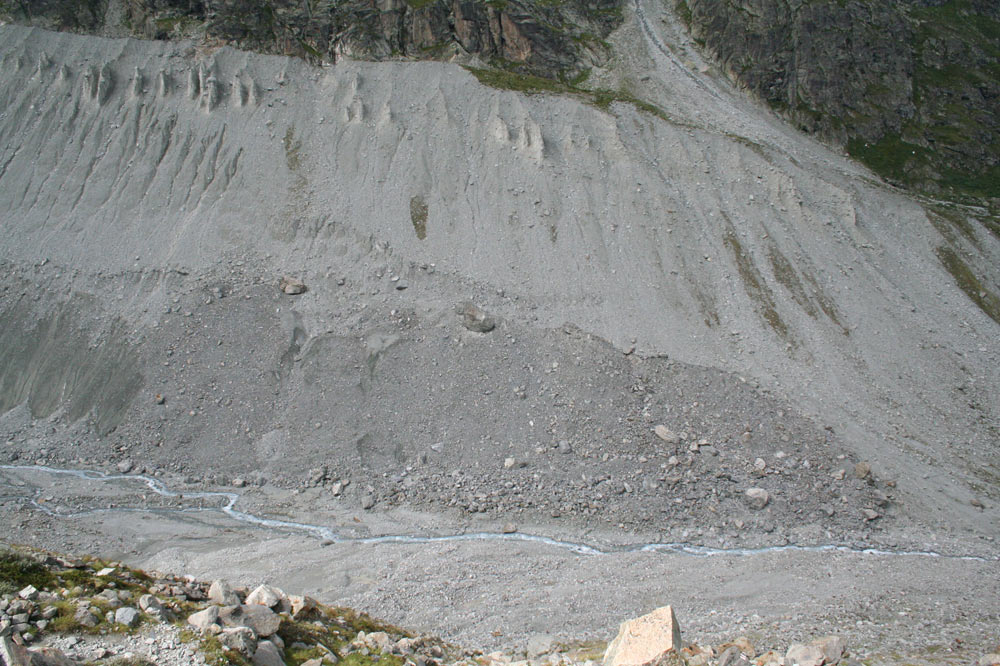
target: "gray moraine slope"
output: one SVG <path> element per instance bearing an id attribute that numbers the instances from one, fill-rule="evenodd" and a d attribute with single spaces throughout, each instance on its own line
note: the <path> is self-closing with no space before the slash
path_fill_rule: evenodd
<path id="1" fill-rule="evenodd" d="M 177 489 L 245 485 L 253 514 L 318 525 L 315 515 L 432 516 L 436 531 L 499 531 L 507 522 L 570 542 L 669 542 L 722 548 L 830 544 L 995 556 L 1000 499 L 998 325 L 994 319 L 1000 244 L 980 210 L 909 198 L 743 99 L 698 59 L 671 15 L 640 2 L 611 39 L 618 60 L 593 78 L 632 86 L 664 111 L 654 115 L 619 102 L 604 110 L 572 95 L 527 95 L 487 88 L 459 66 L 441 63 L 340 63 L 329 67 L 193 44 L 110 40 L 0 25 L 0 436 L 2 463 L 145 472 Z M 51 543 L 85 526 L 45 515 L 33 534 L 32 509 L 11 490 L 2 504 L 15 537 Z M 487 632 L 480 615 L 463 625 L 479 637 Z M 352 597 L 380 604 L 374 587 Z"/>

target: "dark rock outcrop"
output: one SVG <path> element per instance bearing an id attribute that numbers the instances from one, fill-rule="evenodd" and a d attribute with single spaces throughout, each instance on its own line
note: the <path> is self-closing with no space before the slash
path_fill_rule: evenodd
<path id="1" fill-rule="evenodd" d="M 333 4 L 312 0 L 89 0 L 85 2 L 43 0 L 34 2 L 0 4 L 0 13 L 15 21 L 49 28 L 117 35 L 125 34 L 151 39 L 204 36 L 255 51 L 334 60 L 341 55 L 373 60 L 399 56 L 433 58 L 459 53 L 474 54 L 494 64 L 552 78 L 575 75 L 606 56 L 602 39 L 621 21 L 621 0 L 567 0 L 563 2 L 540 2 L 529 0 L 350 0 Z"/>
<path id="2" fill-rule="evenodd" d="M 676 4 L 693 37 L 712 54 L 731 78 L 771 105 L 803 130 L 816 133 L 843 146 L 882 175 L 899 182 L 933 190 L 1000 197 L 1000 4 L 984 0 L 680 0 Z"/>

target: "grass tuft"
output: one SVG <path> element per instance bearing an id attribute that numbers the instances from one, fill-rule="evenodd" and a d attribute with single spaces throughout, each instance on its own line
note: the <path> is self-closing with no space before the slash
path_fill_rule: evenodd
<path id="1" fill-rule="evenodd" d="M 40 590 L 50 586 L 55 580 L 54 575 L 41 563 L 26 554 L 3 548 L 0 552 L 0 594 L 15 594 L 25 587 L 31 585 Z"/>

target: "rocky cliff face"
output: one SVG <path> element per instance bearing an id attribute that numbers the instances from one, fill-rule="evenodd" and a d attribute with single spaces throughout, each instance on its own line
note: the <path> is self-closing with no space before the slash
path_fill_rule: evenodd
<path id="1" fill-rule="evenodd" d="M 803 130 L 819 134 L 848 148 L 849 152 L 889 179 L 938 191 L 1000 197 L 1000 4 L 986 0 L 850 0 L 678 0 L 677 9 L 694 37 L 719 61 L 728 75 L 782 113 Z"/>
<path id="2" fill-rule="evenodd" d="M 36 2 L 0 2 L 0 14 L 14 21 L 51 28 L 158 39 L 207 35 L 249 50 L 334 60 L 343 55 L 366 59 L 382 59 L 395 56 L 428 58 L 472 53 L 487 61 L 554 78 L 573 77 L 604 57 L 603 39 L 621 20 L 621 0 L 574 0 L 547 2 L 524 0 L 351 0 L 335 3 L 312 0 L 89 0 L 85 2 L 43 0 Z"/>

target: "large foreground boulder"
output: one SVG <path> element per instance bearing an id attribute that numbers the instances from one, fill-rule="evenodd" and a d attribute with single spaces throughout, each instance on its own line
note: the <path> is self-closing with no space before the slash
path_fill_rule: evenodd
<path id="1" fill-rule="evenodd" d="M 219 619 L 224 627 L 248 627 L 254 631 L 258 637 L 266 637 L 271 636 L 279 630 L 281 617 L 263 605 L 242 605 L 223 607 L 219 612 Z"/>
<path id="2" fill-rule="evenodd" d="M 268 585 L 260 585 L 248 595 L 245 601 L 245 605 L 260 605 L 275 610 L 276 612 L 289 611 L 291 607 L 288 597 L 281 589 Z"/>
<path id="3" fill-rule="evenodd" d="M 223 580 L 215 580 L 211 585 L 208 592 L 208 598 L 212 603 L 223 606 L 238 605 L 242 603 L 238 595 L 229 583 Z"/>
<path id="4" fill-rule="evenodd" d="M 682 645 L 680 628 L 671 605 L 654 610 L 649 614 L 621 623 L 618 636 L 608 645 L 603 662 L 603 666 L 647 666 L 677 658 Z"/>
<path id="5" fill-rule="evenodd" d="M 30 650 L 14 642 L 8 635 L 0 639 L 0 666 L 75 666 L 77 665 L 60 651 L 52 648 L 43 648 L 39 650 Z"/>

